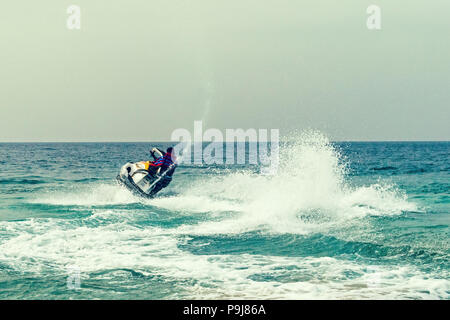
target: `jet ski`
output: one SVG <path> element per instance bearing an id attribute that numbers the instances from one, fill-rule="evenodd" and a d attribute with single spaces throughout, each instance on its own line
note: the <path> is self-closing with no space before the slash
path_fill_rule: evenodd
<path id="1" fill-rule="evenodd" d="M 172 181 L 172 176 L 166 173 L 172 171 L 173 173 L 172 166 L 163 172 L 161 173 L 159 168 L 157 171 L 148 170 L 148 161 L 143 161 L 139 162 L 128 162 L 121 168 L 119 173 L 116 178 L 119 183 L 124 186 L 134 194 L 146 198 L 153 198 L 159 191 L 167 186 Z M 161 154 L 158 149 L 157 153 Z"/>

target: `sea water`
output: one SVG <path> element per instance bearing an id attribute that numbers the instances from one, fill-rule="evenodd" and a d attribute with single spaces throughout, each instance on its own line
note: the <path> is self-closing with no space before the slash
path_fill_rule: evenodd
<path id="1" fill-rule="evenodd" d="M 139 199 L 114 181 L 120 167 L 128 161 L 148 160 L 150 147 L 167 148 L 169 143 L 0 143 L 0 299 L 314 299 L 450 299 L 449 233 L 450 209 L 450 142 L 330 142 L 321 134 L 299 134 L 280 146 L 280 164 L 275 175 L 262 175 L 257 165 L 228 165 L 182 164 L 177 168 L 172 183 L 153 199 Z"/>

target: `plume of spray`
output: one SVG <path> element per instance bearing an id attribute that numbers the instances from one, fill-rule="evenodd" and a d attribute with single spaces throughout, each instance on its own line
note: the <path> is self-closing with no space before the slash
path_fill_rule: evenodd
<path id="1" fill-rule="evenodd" d="M 220 223 L 208 222 L 198 228 L 200 233 L 237 233 L 254 230 L 263 230 L 274 232 L 304 233 L 331 225 L 340 224 L 369 215 L 383 215 L 398 214 L 405 210 L 417 210 L 415 205 L 407 201 L 406 196 L 393 185 L 376 184 L 365 186 L 353 186 L 346 175 L 348 171 L 344 157 L 322 132 L 310 130 L 289 135 L 290 140 L 284 140 L 280 147 L 279 167 L 276 176 L 258 175 L 247 171 L 243 171 L 206 179 L 183 192 L 183 196 L 197 195 L 212 201 L 211 207 L 214 208 L 214 201 L 228 201 L 239 207 L 240 216 L 220 221 Z"/>
<path id="2" fill-rule="evenodd" d="M 268 178 L 264 183 L 258 184 L 258 189 L 253 198 L 245 207 L 246 217 L 254 222 L 271 225 L 274 229 L 289 229 L 296 228 L 299 223 L 299 215 L 308 213 L 312 210 L 316 210 L 333 212 L 336 204 L 342 196 L 344 185 L 345 166 L 339 161 L 341 157 L 337 151 L 330 143 L 327 137 L 317 131 L 310 130 L 294 134 L 295 139 L 285 141 L 280 149 L 280 163 L 277 175 Z"/>

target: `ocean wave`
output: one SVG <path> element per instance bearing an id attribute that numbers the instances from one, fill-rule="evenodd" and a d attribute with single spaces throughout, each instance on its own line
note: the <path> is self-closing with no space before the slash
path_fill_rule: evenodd
<path id="1" fill-rule="evenodd" d="M 80 187 L 72 186 L 71 188 L 59 191 L 49 192 L 45 194 L 40 194 L 28 202 L 35 203 L 39 203 L 63 206 L 91 206 L 114 205 L 139 203 L 143 200 L 135 196 L 125 189 L 116 184 L 89 184 L 87 185 L 81 185 Z"/>
<path id="2" fill-rule="evenodd" d="M 399 266 L 381 265 L 376 262 L 370 263 L 355 262 L 337 257 L 287 256 L 242 252 L 238 254 L 218 252 L 211 254 L 194 254 L 181 246 L 179 236 L 171 230 L 151 227 L 141 228 L 126 226 L 122 223 L 115 223 L 95 228 L 71 225 L 69 221 L 57 221 L 50 219 L 35 219 L 31 222 L 16 223 L 14 230 L 19 235 L 0 243 L 0 260 L 17 270 L 31 274 L 49 274 L 65 276 L 68 266 L 76 266 L 80 270 L 82 287 L 91 278 L 106 274 L 111 270 L 130 270 L 141 278 L 159 276 L 163 281 L 179 283 L 182 287 L 164 297 L 170 299 L 229 299 L 233 298 L 250 299 L 296 299 L 300 298 L 309 299 L 378 299 L 448 299 L 449 281 L 432 271 L 426 273 L 411 265 Z M 5 228 L 4 223 L 0 221 L 0 228 Z"/>
<path id="3" fill-rule="evenodd" d="M 385 166 L 383 167 L 374 167 L 370 168 L 370 170 L 379 171 L 395 170 L 399 169 L 397 167 L 389 166 Z"/>
<path id="4" fill-rule="evenodd" d="M 25 184 L 29 184 L 31 185 L 48 183 L 48 181 L 36 179 L 20 178 L 10 178 L 8 179 L 0 179 L 0 184 L 5 184 L 3 185 L 12 184 L 21 184 L 19 185 Z"/>

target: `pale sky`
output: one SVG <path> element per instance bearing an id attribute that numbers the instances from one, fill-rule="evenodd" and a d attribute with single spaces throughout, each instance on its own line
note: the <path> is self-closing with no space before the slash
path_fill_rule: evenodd
<path id="1" fill-rule="evenodd" d="M 293 129 L 320 129 L 333 140 L 450 140 L 450 0 L 420 0 L 396 1 L 337 0 L 188 0 L 129 0 L 125 1 L 87 0 L 57 0 L 35 1 L 4 1 L 0 7 L 0 141 L 167 141 L 175 128 L 193 129 L 193 120 L 204 120 L 204 128 L 279 128 L 282 135 Z M 81 7 L 81 30 L 70 30 L 66 27 L 67 9 L 72 3 Z M 381 7 L 381 30 L 368 30 L 366 9 L 371 3 Z"/>

